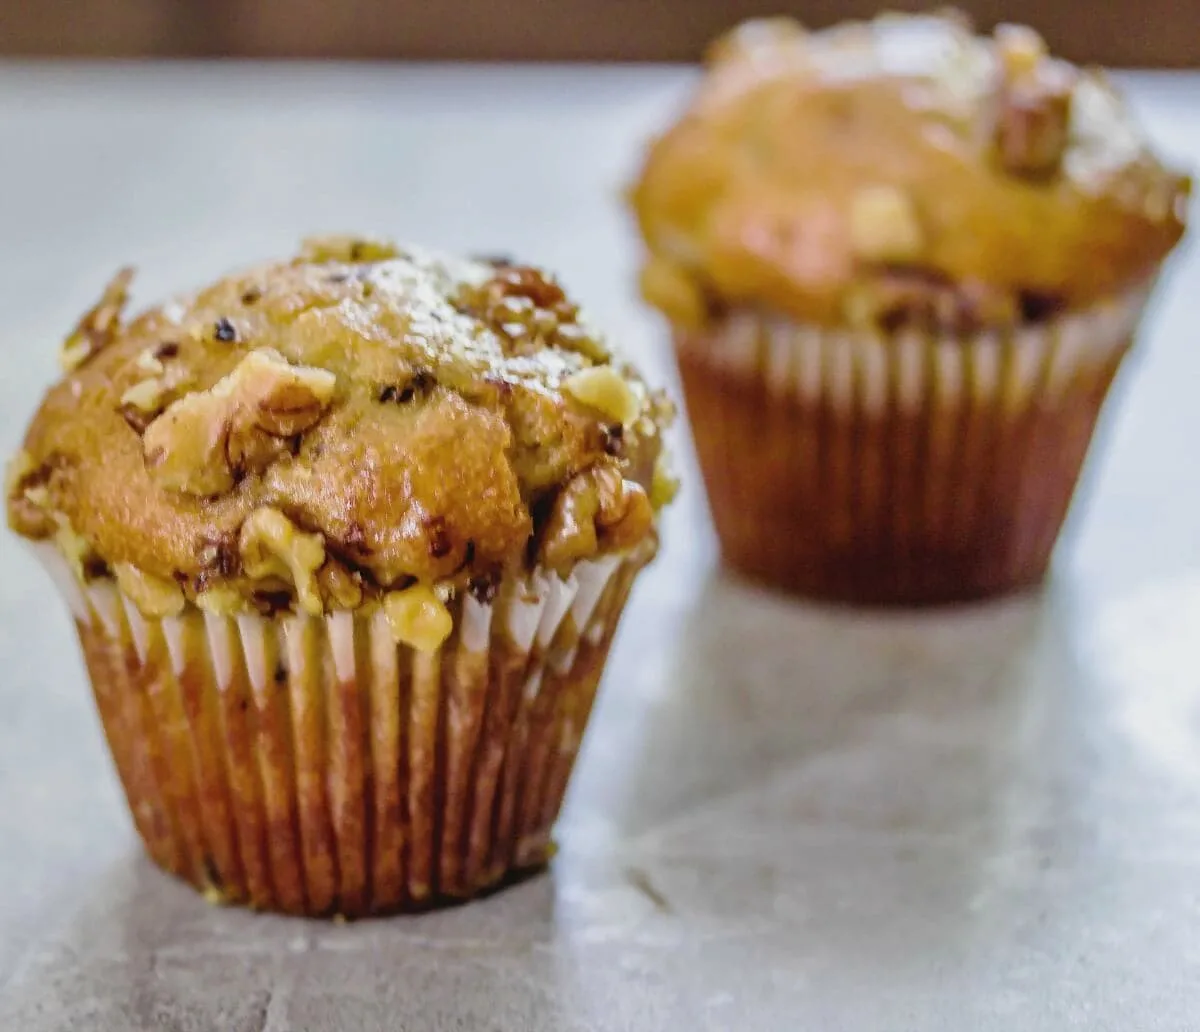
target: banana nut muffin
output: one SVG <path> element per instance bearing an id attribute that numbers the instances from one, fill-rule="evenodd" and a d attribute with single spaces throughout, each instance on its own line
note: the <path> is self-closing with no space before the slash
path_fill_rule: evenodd
<path id="1" fill-rule="evenodd" d="M 656 511 L 672 494 L 660 436 L 672 407 L 612 353 L 554 279 L 536 268 L 499 261 L 450 260 L 355 237 L 308 240 L 300 257 L 252 269 L 124 321 L 130 271 L 122 271 L 63 346 L 64 378 L 48 392 L 8 473 L 8 514 L 13 530 L 37 542 L 71 601 L 109 743 L 139 831 L 155 861 L 221 899 L 300 913 L 354 915 L 471 895 L 515 870 L 541 864 L 605 657 L 632 580 L 657 549 Z"/>
<path id="2" fill-rule="evenodd" d="M 669 318 L 715 520 L 729 561 L 751 574 L 808 594 L 856 601 L 926 602 L 986 595 L 1040 579 L 1070 501 L 1095 420 L 1160 266 L 1183 232 L 1190 181 L 1157 159 L 1119 95 L 1100 72 L 1081 70 L 1051 56 L 1036 31 L 1011 25 L 979 37 L 957 17 L 891 16 L 810 33 L 786 19 L 746 24 L 714 46 L 706 75 L 680 119 L 651 145 L 631 198 L 648 250 L 641 277 L 644 295 Z"/>

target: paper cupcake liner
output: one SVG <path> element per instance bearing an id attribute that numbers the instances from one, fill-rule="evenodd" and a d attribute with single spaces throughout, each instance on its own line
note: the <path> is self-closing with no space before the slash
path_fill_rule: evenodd
<path id="1" fill-rule="evenodd" d="M 948 339 L 905 330 L 892 336 L 822 329 L 742 311 L 706 333 L 676 332 L 675 345 L 695 442 L 722 551 L 730 565 L 757 579 L 815 598 L 873 604 L 921 604 L 980 598 L 1034 584 L 1043 577 L 1072 497 L 1104 399 L 1135 332 L 1148 291 L 1144 290 L 1037 327 Z"/>
<path id="2" fill-rule="evenodd" d="M 439 651 L 425 654 L 395 643 L 381 612 L 225 617 L 190 608 L 178 617 L 147 620 L 111 581 L 79 585 L 53 548 L 44 557 L 71 603 L 104 729 L 138 831 L 154 861 L 219 901 L 297 914 L 354 916 L 409 909 L 472 896 L 514 873 L 545 864 L 551 850 L 550 831 L 559 810 L 610 645 L 642 556 L 608 557 L 578 564 L 566 579 L 545 572 L 506 581 L 489 605 L 466 596 L 451 602 L 455 630 Z"/>

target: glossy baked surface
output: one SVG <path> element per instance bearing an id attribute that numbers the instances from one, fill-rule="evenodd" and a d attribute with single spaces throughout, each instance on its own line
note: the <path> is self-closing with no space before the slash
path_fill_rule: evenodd
<path id="1" fill-rule="evenodd" d="M 502 261 L 455 261 L 362 239 L 309 240 L 298 258 L 254 268 L 124 322 L 129 273 L 121 273 L 62 347 L 66 376 L 48 393 L 9 472 L 9 521 L 27 537 L 54 539 L 84 577 L 113 572 L 146 611 L 170 612 L 189 598 L 216 608 L 353 608 L 376 592 L 418 582 L 485 592 L 501 571 L 533 562 L 559 568 L 606 551 L 628 549 L 654 533 L 651 498 L 669 404 L 613 355 L 548 273 Z M 656 502 L 665 495 L 661 468 Z"/>
<path id="2" fill-rule="evenodd" d="M 789 20 L 750 23 L 715 44 L 705 77 L 676 123 L 652 144 L 630 195 L 649 251 L 643 270 L 644 294 L 678 323 L 696 326 L 731 305 L 763 306 L 822 324 L 920 325 L 955 332 L 1035 320 L 1113 295 L 1148 278 L 1182 233 L 1189 181 L 1156 159 L 1119 95 L 1100 73 L 1080 70 L 1051 57 L 1032 30 L 1003 26 L 994 37 L 977 36 L 953 18 L 887 16 L 810 34 Z"/>

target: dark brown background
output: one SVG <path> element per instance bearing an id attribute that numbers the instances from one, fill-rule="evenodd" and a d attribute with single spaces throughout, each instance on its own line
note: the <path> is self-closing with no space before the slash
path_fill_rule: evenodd
<path id="1" fill-rule="evenodd" d="M 879 9 L 871 0 L 815 0 L 772 7 L 749 0 L 336 0 L 0 0 L 0 53 L 31 55 L 279 56 L 393 58 L 690 60 L 696 58 L 706 40 L 741 17 L 791 9 L 813 26 Z M 961 4 L 985 27 L 999 20 L 1023 20 L 1038 25 L 1058 51 L 1072 58 L 1116 65 L 1200 66 L 1200 0 L 977 0 Z M 923 9 L 930 5 L 899 1 L 888 8 Z"/>

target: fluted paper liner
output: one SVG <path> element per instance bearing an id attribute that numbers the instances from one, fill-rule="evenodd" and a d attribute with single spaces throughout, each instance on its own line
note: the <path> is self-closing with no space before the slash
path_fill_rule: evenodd
<path id="1" fill-rule="evenodd" d="M 1131 343 L 1148 291 L 1142 288 L 1126 297 L 1034 327 L 953 339 L 904 330 L 892 336 L 820 329 L 744 311 L 706 332 L 677 331 L 674 340 L 696 447 L 724 556 L 732 566 L 760 580 L 816 598 L 879 604 L 919 604 L 978 598 L 1034 584 L 1043 577 L 1070 503 L 1104 398 Z"/>
<path id="2" fill-rule="evenodd" d="M 107 739 L 138 831 L 154 861 L 219 900 L 298 914 L 351 916 L 424 907 L 436 901 L 466 898 L 549 858 L 550 837 L 618 620 L 644 556 L 614 556 L 578 564 L 566 578 L 540 572 L 503 582 L 492 604 L 463 595 L 450 604 L 455 630 L 439 651 L 425 654 L 395 643 L 380 610 L 313 616 L 219 616 L 190 607 L 178 617 L 147 620 L 110 580 L 78 585 L 56 551 L 43 548 L 42 555 L 71 604 Z"/>

